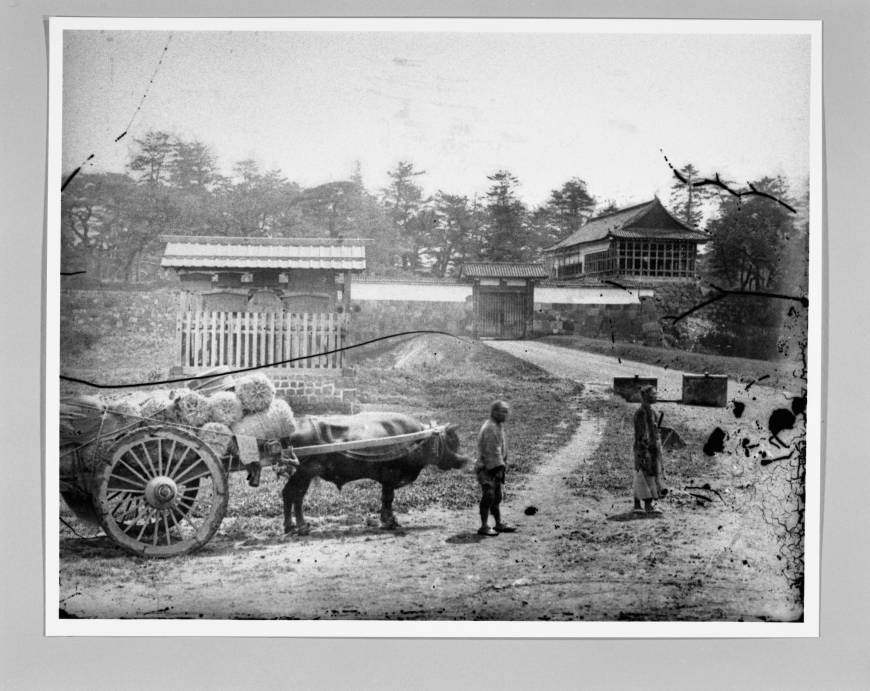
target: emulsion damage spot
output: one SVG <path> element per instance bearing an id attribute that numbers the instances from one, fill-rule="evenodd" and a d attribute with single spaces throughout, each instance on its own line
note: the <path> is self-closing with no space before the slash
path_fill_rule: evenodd
<path id="1" fill-rule="evenodd" d="M 794 397 L 791 402 L 791 410 L 794 415 L 797 416 L 805 413 L 806 409 L 807 403 L 806 397 Z"/>
<path id="2" fill-rule="evenodd" d="M 703 452 L 708 456 L 712 456 L 716 453 L 724 452 L 724 442 L 727 434 L 721 428 L 716 427 L 710 435 L 703 448 Z"/>
<path id="3" fill-rule="evenodd" d="M 774 410 L 769 419 L 768 424 L 768 429 L 773 436 L 778 436 L 781 431 L 793 429 L 796 418 L 795 414 L 791 411 L 787 409 L 782 408 Z"/>

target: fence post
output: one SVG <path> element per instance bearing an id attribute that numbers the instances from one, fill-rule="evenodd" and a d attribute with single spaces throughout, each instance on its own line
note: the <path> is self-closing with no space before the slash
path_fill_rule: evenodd
<path id="1" fill-rule="evenodd" d="M 301 338 L 302 340 L 300 357 L 303 358 L 309 354 L 308 331 L 308 313 L 302 313 Z M 299 365 L 302 366 L 306 366 L 309 362 L 306 360 L 299 361 L 306 364 Z"/>
<path id="2" fill-rule="evenodd" d="M 284 358 L 291 361 L 294 356 L 294 352 L 295 340 L 293 330 L 293 314 L 290 312 L 284 312 L 284 335 L 285 339 L 284 350 Z M 294 366 L 292 362 L 288 362 L 283 366 L 288 367 L 292 367 Z"/>
<path id="3" fill-rule="evenodd" d="M 176 327 L 176 343 L 174 359 L 177 366 L 183 366 L 183 314 L 180 310 L 177 312 Z"/>
<path id="4" fill-rule="evenodd" d="M 301 327 L 300 324 L 300 315 L 295 313 L 291 315 L 292 339 L 291 347 L 292 349 L 292 357 L 297 360 L 301 353 L 300 332 Z M 292 364 L 292 367 L 297 368 L 300 366 L 298 361 Z"/>
<path id="5" fill-rule="evenodd" d="M 201 315 L 200 311 L 194 312 L 193 327 L 193 360 L 192 365 L 195 367 L 200 367 L 201 339 L 200 329 Z"/>
<path id="6" fill-rule="evenodd" d="M 327 326 L 327 339 L 326 350 L 333 350 L 334 348 L 333 341 L 334 343 L 333 324 L 334 321 L 332 312 L 328 313 Z M 336 354 L 334 353 L 327 356 L 327 368 L 335 368 L 335 360 Z"/>
<path id="7" fill-rule="evenodd" d="M 271 365 L 275 363 L 275 342 L 276 338 L 275 327 L 275 313 L 270 311 L 268 321 L 268 326 L 267 349 L 266 362 Z"/>
<path id="8" fill-rule="evenodd" d="M 185 316 L 185 344 L 184 342 L 185 351 L 184 364 L 185 368 L 191 366 L 191 361 L 192 345 L 191 341 L 192 333 L 192 312 L 188 310 Z"/>
<path id="9" fill-rule="evenodd" d="M 227 313 L 222 311 L 218 313 L 218 330 L 219 328 L 218 338 L 217 365 L 222 366 L 226 364 L 225 361 L 224 329 Z"/>
<path id="10" fill-rule="evenodd" d="M 242 315 L 242 358 L 240 362 L 240 367 L 247 367 L 249 364 L 249 352 L 250 348 L 249 339 L 249 321 L 250 313 L 244 312 Z"/>
<path id="11" fill-rule="evenodd" d="M 210 327 L 211 333 L 210 342 L 209 365 L 210 367 L 214 367 L 217 363 L 217 312 L 211 310 L 210 315 Z"/>

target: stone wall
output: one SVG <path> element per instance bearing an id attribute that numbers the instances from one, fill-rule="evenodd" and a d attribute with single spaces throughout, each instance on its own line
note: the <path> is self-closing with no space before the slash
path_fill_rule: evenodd
<path id="1" fill-rule="evenodd" d="M 655 305 L 648 297 L 637 303 L 621 304 L 589 304 L 571 305 L 552 303 L 536 303 L 535 308 L 533 331 L 536 336 L 552 334 L 574 334 L 592 338 L 612 338 L 616 340 L 630 342 L 657 343 L 661 341 L 662 334 Z"/>
<path id="2" fill-rule="evenodd" d="M 92 331 L 103 334 L 113 331 L 127 331 L 131 336 L 150 333 L 160 341 L 167 332 L 174 339 L 178 295 L 176 290 L 147 291 L 119 290 L 94 290 L 74 289 L 61 291 L 60 314 L 61 330 Z"/>
<path id="3" fill-rule="evenodd" d="M 344 370 L 302 371 L 294 369 L 276 369 L 263 370 L 275 385 L 277 394 L 284 398 L 294 409 L 305 410 L 313 403 L 328 401 L 339 402 L 351 405 L 357 401 L 356 381 L 352 370 L 348 369 Z"/>
<path id="4" fill-rule="evenodd" d="M 592 338 L 612 338 L 617 341 L 641 343 L 649 345 L 678 345 L 689 350 L 704 331 L 704 325 L 698 318 L 680 321 L 675 325 L 664 317 L 678 315 L 704 299 L 696 283 L 678 282 L 661 282 L 645 286 L 653 291 L 652 297 L 641 296 L 637 302 L 590 304 L 535 303 L 534 328 L 535 335 L 559 334 L 574 334 Z"/>
<path id="5" fill-rule="evenodd" d="M 109 383 L 156 381 L 170 376 L 175 363 L 176 317 L 179 291 L 172 289 L 142 290 L 68 289 L 62 291 L 60 304 L 61 372 Z M 314 402 L 330 401 L 351 404 L 356 400 L 356 386 L 352 370 L 305 370 L 276 368 L 267 370 L 281 396 L 303 411 Z"/>
<path id="6" fill-rule="evenodd" d="M 60 294 L 60 349 L 61 371 L 94 371 L 101 381 L 120 378 L 125 381 L 165 379 L 174 363 L 174 352 L 177 304 L 177 293 L 170 289 L 147 291 L 141 290 L 65 289 Z"/>
<path id="7" fill-rule="evenodd" d="M 677 322 L 664 317 L 678 316 L 707 299 L 698 282 L 675 282 L 656 284 L 654 301 L 663 332 L 664 342 L 670 345 L 676 345 L 685 350 L 698 350 L 701 339 L 710 327 L 707 308 Z"/>
<path id="8" fill-rule="evenodd" d="M 65 289 L 61 295 L 61 370 L 65 373 L 90 377 L 108 383 L 158 380 L 168 377 L 175 361 L 176 316 L 180 291 L 171 287 L 153 290 L 95 289 Z M 392 301 L 355 301 L 351 317 L 350 343 L 355 343 L 403 331 L 420 330 L 437 330 L 470 336 L 472 332 L 472 302 Z M 268 372 L 281 395 L 302 410 L 313 403 L 329 401 L 352 405 L 356 398 L 356 386 L 352 369 L 307 371 L 277 368 Z M 353 363 L 353 351 L 349 351 L 348 361 Z"/>
<path id="9" fill-rule="evenodd" d="M 473 332 L 473 314 L 471 300 L 464 302 L 396 301 L 355 300 L 351 318 L 351 327 L 350 341 L 356 343 L 396 333 L 414 330 L 436 330 L 458 335 L 470 336 Z"/>

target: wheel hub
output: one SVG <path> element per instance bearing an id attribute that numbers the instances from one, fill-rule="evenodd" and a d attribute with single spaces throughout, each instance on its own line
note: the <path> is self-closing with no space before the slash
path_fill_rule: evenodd
<path id="1" fill-rule="evenodd" d="M 173 503 L 178 493 L 177 485 L 170 477 L 164 476 L 159 476 L 151 479 L 146 486 L 145 491 L 145 500 L 152 506 L 158 509 L 162 509 L 166 508 Z"/>

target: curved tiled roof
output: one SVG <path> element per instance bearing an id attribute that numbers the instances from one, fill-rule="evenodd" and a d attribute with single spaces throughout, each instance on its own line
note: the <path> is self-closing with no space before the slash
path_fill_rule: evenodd
<path id="1" fill-rule="evenodd" d="M 673 239 L 690 240 L 700 243 L 706 242 L 708 238 L 707 234 L 689 227 L 671 215 L 657 199 L 652 200 L 593 218 L 569 236 L 544 251 L 550 252 L 563 248 L 604 239 L 608 237 Z"/>
<path id="2" fill-rule="evenodd" d="M 460 278 L 548 278 L 548 272 L 542 264 L 534 263 L 500 262 L 469 262 L 462 265 L 460 272 Z"/>
<path id="3" fill-rule="evenodd" d="M 265 238 L 198 236 L 162 236 L 161 240 L 167 242 L 160 266 L 175 268 L 226 268 L 249 269 L 265 268 L 282 269 L 326 269 L 360 271 L 366 269 L 365 248 L 361 241 L 324 238 Z"/>

